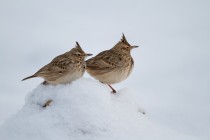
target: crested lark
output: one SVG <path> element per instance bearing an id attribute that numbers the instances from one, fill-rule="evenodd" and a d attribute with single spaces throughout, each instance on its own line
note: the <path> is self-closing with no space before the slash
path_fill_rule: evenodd
<path id="1" fill-rule="evenodd" d="M 114 47 L 109 50 L 104 51 L 100 53 L 94 57 L 86 61 L 86 69 L 88 73 L 96 79 L 105 84 L 106 84 L 112 89 L 113 93 L 116 93 L 115 89 L 109 84 L 112 84 L 117 83 L 122 81 L 126 79 L 130 74 L 133 68 L 134 64 L 133 58 L 132 58 L 130 53 L 131 49 L 139 47 L 130 45 L 123 34 L 122 38 Z"/>
<path id="2" fill-rule="evenodd" d="M 22 81 L 25 80 L 30 79 L 28 78 L 40 77 L 44 78 L 45 82 L 44 80 L 43 84 L 50 84 L 54 85 L 59 84 L 65 84 L 82 77 L 85 71 L 85 57 L 88 56 L 92 55 L 93 54 L 88 54 L 83 51 L 78 42 L 76 42 L 76 46 L 69 51 L 63 54 L 56 57 L 48 64 L 43 67 L 38 71 L 34 74 L 30 76 L 23 79 Z"/>

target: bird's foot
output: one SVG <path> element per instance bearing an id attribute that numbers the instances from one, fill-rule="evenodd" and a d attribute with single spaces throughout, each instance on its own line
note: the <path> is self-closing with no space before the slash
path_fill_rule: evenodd
<path id="1" fill-rule="evenodd" d="M 116 91 L 111 85 L 107 85 L 112 89 L 112 92 L 111 93 L 115 94 L 116 92 Z"/>
<path id="2" fill-rule="evenodd" d="M 40 84 L 44 85 L 48 85 L 50 84 L 46 81 L 44 81 Z"/>
<path id="3" fill-rule="evenodd" d="M 113 94 L 115 94 L 117 92 L 114 90 L 110 92 Z"/>

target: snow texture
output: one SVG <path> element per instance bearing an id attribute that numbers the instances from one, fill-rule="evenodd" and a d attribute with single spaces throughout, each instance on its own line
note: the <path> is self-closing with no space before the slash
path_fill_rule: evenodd
<path id="1" fill-rule="evenodd" d="M 125 89 L 118 91 L 117 94 L 111 94 L 109 88 L 105 85 L 90 79 L 80 79 L 66 85 L 48 86 L 40 85 L 27 95 L 25 104 L 20 111 L 5 122 L 0 128 L 0 140 L 75 140 L 140 140 L 195 140 L 196 138 L 175 132 L 164 127 L 162 127 L 155 123 L 142 113 L 145 112 L 140 108 L 140 104 L 136 100 L 135 94 Z M 49 99 L 54 101 L 46 108 L 42 108 L 42 105 Z"/>

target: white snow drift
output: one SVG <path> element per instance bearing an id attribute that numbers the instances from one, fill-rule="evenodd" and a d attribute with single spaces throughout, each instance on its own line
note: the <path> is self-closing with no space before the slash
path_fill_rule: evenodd
<path id="1" fill-rule="evenodd" d="M 192 140 L 195 138 L 180 134 L 159 126 L 148 119 L 146 115 L 142 114 L 142 110 L 136 100 L 135 95 L 126 90 L 122 90 L 115 94 L 111 94 L 108 87 L 96 81 L 89 79 L 80 79 L 68 85 L 46 86 L 40 85 L 29 94 L 26 98 L 26 103 L 20 111 L 5 122 L 0 128 L 0 139 L 3 140 L 129 140 Z M 49 99 L 53 100 L 52 104 L 46 108 L 40 107 Z"/>

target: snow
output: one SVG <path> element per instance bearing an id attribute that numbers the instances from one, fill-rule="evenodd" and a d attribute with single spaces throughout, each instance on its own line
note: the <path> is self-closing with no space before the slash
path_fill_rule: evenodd
<path id="1" fill-rule="evenodd" d="M 127 89 L 118 90 L 117 94 L 111 94 L 109 87 L 92 79 L 84 78 L 75 81 L 69 84 L 65 85 L 49 86 L 39 85 L 30 93 L 26 96 L 25 105 L 19 111 L 4 122 L 0 129 L 0 139 L 3 140 L 46 140 L 117 140 L 129 140 L 127 139 L 136 140 L 190 140 L 196 140 L 196 138 L 191 136 L 186 135 L 175 132 L 165 127 L 161 126 L 150 119 L 142 108 L 142 106 L 137 99 L 136 96 L 138 92 L 132 92 Z M 54 100 L 47 108 L 42 108 L 42 105 L 49 99 Z"/>

